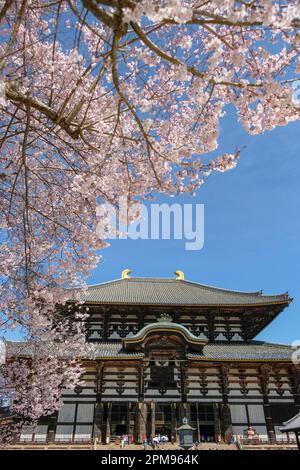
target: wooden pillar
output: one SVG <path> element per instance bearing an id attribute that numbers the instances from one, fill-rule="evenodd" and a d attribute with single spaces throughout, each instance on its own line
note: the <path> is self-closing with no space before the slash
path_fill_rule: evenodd
<path id="1" fill-rule="evenodd" d="M 276 442 L 276 438 L 275 429 L 272 418 L 270 410 L 270 405 L 268 395 L 268 385 L 270 377 L 271 367 L 267 364 L 265 364 L 260 367 L 260 375 L 259 375 L 262 394 L 263 400 L 263 405 L 265 417 L 268 436 L 271 443 Z"/>
<path id="2" fill-rule="evenodd" d="M 153 400 L 151 403 L 151 437 L 154 437 L 155 435 L 156 430 L 155 421 L 155 414 L 156 404 Z"/>
<path id="3" fill-rule="evenodd" d="M 263 405 L 266 423 L 266 425 L 268 436 L 271 444 L 272 443 L 276 442 L 276 435 L 272 417 L 270 411 L 270 405 L 267 397 L 264 396 L 263 398 L 264 402 Z"/>
<path id="4" fill-rule="evenodd" d="M 219 311 L 211 311 L 205 315 L 206 317 L 207 326 L 208 338 L 210 342 L 214 342 L 215 339 L 217 334 L 216 332 L 215 325 L 215 319 L 218 312 Z"/>
<path id="5" fill-rule="evenodd" d="M 128 436 L 129 442 L 130 443 L 131 443 L 132 435 L 133 437 L 133 432 L 131 424 L 131 402 L 127 402 L 127 424 L 126 422 L 127 429 L 126 431 Z"/>
<path id="6" fill-rule="evenodd" d="M 175 402 L 171 403 L 171 438 L 173 435 L 173 442 L 177 442 L 177 429 L 176 431 L 177 425 L 177 417 L 176 419 L 177 411 L 177 404 L 178 403 Z"/>
<path id="7" fill-rule="evenodd" d="M 229 382 L 228 375 L 230 368 L 228 364 L 223 364 L 220 368 L 221 386 L 223 402 L 220 406 L 220 424 L 221 434 L 224 440 L 229 442 L 229 436 L 231 439 L 232 433 L 232 424 L 230 407 L 228 403 L 229 386 Z"/>
<path id="8" fill-rule="evenodd" d="M 47 442 L 52 443 L 55 441 L 55 437 L 57 421 L 58 413 L 57 411 L 54 415 L 50 416 L 49 421 L 47 433 L 47 439 L 46 437 Z"/>
<path id="9" fill-rule="evenodd" d="M 230 408 L 228 403 L 222 403 L 220 407 L 221 407 L 220 413 L 221 417 L 221 434 L 225 442 L 229 441 L 232 435 L 233 430 L 232 427 L 231 413 Z"/>
<path id="10" fill-rule="evenodd" d="M 96 396 L 96 400 L 94 417 L 93 434 L 93 439 L 97 438 L 99 443 L 102 443 L 102 435 L 103 419 L 104 407 L 103 403 L 101 403 L 103 387 L 103 375 L 104 367 L 102 363 L 98 363 L 96 367 L 95 388 Z"/>
<path id="11" fill-rule="evenodd" d="M 190 404 L 186 402 L 184 403 L 180 403 L 179 406 L 179 418 L 180 420 L 179 427 L 182 423 L 182 421 L 185 416 L 188 420 L 189 423 L 190 421 Z"/>
<path id="12" fill-rule="evenodd" d="M 182 402 L 186 402 L 187 400 L 188 389 L 187 382 L 187 381 L 188 362 L 184 361 L 180 363 L 180 382 L 181 398 Z"/>
<path id="13" fill-rule="evenodd" d="M 298 449 L 300 452 L 300 445 L 299 432 L 297 431 L 295 431 L 295 435 Z"/>
<path id="14" fill-rule="evenodd" d="M 144 374 L 145 366 L 142 362 L 142 364 L 138 366 L 138 401 L 144 401 L 145 389 L 144 378 Z"/>
<path id="15" fill-rule="evenodd" d="M 137 425 L 136 426 L 137 430 L 136 435 L 136 439 L 137 443 L 141 443 L 143 442 L 143 438 L 147 435 L 147 414 L 148 410 L 147 403 L 143 402 L 139 402 L 137 403 L 136 412 L 136 421 Z"/>
<path id="16" fill-rule="evenodd" d="M 110 443 L 111 431 L 111 418 L 112 406 L 112 402 L 108 402 L 107 405 L 107 412 L 106 429 L 106 442 L 104 443 L 108 444 Z"/>
<path id="17" fill-rule="evenodd" d="M 220 419 L 219 404 L 217 403 L 213 403 L 214 424 L 215 438 L 216 442 L 217 440 L 217 435 L 220 434 L 221 434 L 221 426 Z"/>
<path id="18" fill-rule="evenodd" d="M 200 403 L 196 402 L 196 409 L 197 425 L 197 439 L 200 444 L 201 441 L 201 434 L 200 430 L 199 413 L 199 404 Z"/>
<path id="19" fill-rule="evenodd" d="M 99 443 L 101 444 L 102 442 L 102 436 L 103 416 L 103 407 L 104 409 L 103 403 L 99 402 L 96 398 L 95 411 L 94 417 L 93 434 L 93 439 L 97 438 Z"/>
<path id="20" fill-rule="evenodd" d="M 300 366 L 298 365 L 294 365 L 290 368 L 289 373 L 289 380 L 291 385 L 291 389 L 293 396 L 297 415 L 300 411 Z"/>

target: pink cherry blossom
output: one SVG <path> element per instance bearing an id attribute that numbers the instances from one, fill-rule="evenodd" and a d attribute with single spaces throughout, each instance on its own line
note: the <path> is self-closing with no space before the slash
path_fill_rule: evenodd
<path id="1" fill-rule="evenodd" d="M 89 273 L 100 261 L 99 250 L 106 246 L 106 242 L 98 239 L 95 227 L 99 222 L 95 210 L 102 201 L 117 205 L 120 195 L 126 196 L 129 205 L 156 192 L 174 193 L 195 192 L 214 171 L 226 171 L 236 166 L 241 151 L 231 150 L 213 159 L 209 154 L 218 148 L 220 121 L 230 103 L 235 107 L 240 121 L 248 133 L 255 135 L 299 119 L 300 110 L 293 97 L 293 84 L 299 78 L 300 4 L 298 0 L 217 1 L 175 0 L 105 0 L 0 0 L 1 39 L 0 43 L 1 187 L 0 223 L 2 231 L 0 305 L 2 314 L 1 327 L 3 332 L 21 326 L 25 338 L 36 344 L 31 361 L 13 360 L 2 368 L 2 394 L 16 413 L 26 421 L 36 422 L 41 415 L 53 412 L 59 407 L 62 386 L 72 386 L 79 380 L 81 372 L 79 361 L 67 359 L 70 351 L 87 354 L 84 330 L 84 317 L 70 322 L 72 311 L 66 303 L 70 294 L 66 287 L 84 286 Z"/>

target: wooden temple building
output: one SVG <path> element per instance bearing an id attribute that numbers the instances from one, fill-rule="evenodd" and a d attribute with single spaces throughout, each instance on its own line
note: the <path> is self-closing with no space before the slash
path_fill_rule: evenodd
<path id="1" fill-rule="evenodd" d="M 91 440 L 96 437 L 105 444 L 126 433 L 131 441 L 141 442 L 143 437 L 163 433 L 176 440 L 176 429 L 186 416 L 194 430 L 194 439 L 213 441 L 219 432 L 224 440 L 229 439 L 233 434 L 242 435 L 250 424 L 260 436 L 273 441 L 283 436 L 279 429 L 282 424 L 300 411 L 300 370 L 292 361 L 292 347 L 284 345 L 263 342 L 253 339 L 290 304 L 291 299 L 287 293 L 269 296 L 260 291 L 248 293 L 221 289 L 185 280 L 182 272 L 177 270 L 175 278 L 147 278 L 129 277 L 130 271 L 124 270 L 121 279 L 90 286 L 81 297 L 89 311 L 87 326 L 88 341 L 93 342 L 96 352 L 94 358 L 82 358 L 85 368 L 84 385 L 76 387 L 74 391 L 66 390 L 63 397 L 64 405 L 57 414 L 43 419 L 35 430 L 23 429 L 19 440 L 61 442 Z M 34 346 L 29 343 L 7 342 L 8 357 L 31 357 Z"/>

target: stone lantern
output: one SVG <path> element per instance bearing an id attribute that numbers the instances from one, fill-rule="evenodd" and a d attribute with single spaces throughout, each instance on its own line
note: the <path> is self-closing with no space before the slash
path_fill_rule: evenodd
<path id="1" fill-rule="evenodd" d="M 176 429 L 179 435 L 179 441 L 180 447 L 186 450 L 192 447 L 194 443 L 193 440 L 193 431 L 197 428 L 193 428 L 188 424 L 188 420 L 185 416 L 182 421 L 182 425 Z"/>

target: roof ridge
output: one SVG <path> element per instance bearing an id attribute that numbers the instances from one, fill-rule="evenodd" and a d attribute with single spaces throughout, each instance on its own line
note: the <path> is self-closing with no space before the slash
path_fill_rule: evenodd
<path id="1" fill-rule="evenodd" d="M 263 341 L 253 340 L 247 342 L 239 340 L 233 341 L 232 339 L 229 343 L 227 340 L 215 340 L 217 341 L 207 343 L 206 346 L 211 346 L 209 345 L 216 346 L 214 345 L 222 346 L 226 345 L 227 347 L 236 346 L 262 346 L 266 345 L 266 346 L 285 347 L 291 348 L 292 347 L 290 344 L 276 343 Z"/>
<path id="2" fill-rule="evenodd" d="M 126 280 L 128 279 L 117 278 L 119 279 L 115 279 L 98 283 L 92 284 L 87 284 L 87 289 L 89 289 L 91 287 L 97 287 L 109 284 L 112 284 L 121 281 Z M 64 288 L 67 290 L 76 290 L 81 289 L 81 290 L 85 289 L 81 286 L 76 286 L 78 287 L 73 286 L 71 287 Z"/>
<path id="3" fill-rule="evenodd" d="M 291 344 L 281 343 L 275 343 L 266 341 L 262 341 L 264 342 L 261 342 L 261 344 L 264 344 L 269 346 L 282 347 L 282 346 L 292 348 L 292 345 Z"/>
<path id="4" fill-rule="evenodd" d="M 139 282 L 174 282 L 178 283 L 191 285 L 205 289 L 217 291 L 230 293 L 240 295 L 253 295 L 265 298 L 283 297 L 292 300 L 289 296 L 288 292 L 283 293 L 279 294 L 263 294 L 263 290 L 253 291 L 243 291 L 220 287 L 200 283 L 200 282 L 183 279 L 172 278 L 154 277 L 136 277 L 124 278 L 120 278 L 116 279 L 93 284 L 87 284 L 87 290 L 94 287 L 100 287 L 120 282 L 125 283 L 138 281 Z M 73 290 L 71 289 L 77 290 L 82 288 L 80 287 L 71 287 L 67 289 Z"/>
<path id="5" fill-rule="evenodd" d="M 180 280 L 180 282 L 194 285 L 202 287 L 209 289 L 218 290 L 218 291 L 234 293 L 248 295 L 254 295 L 254 294 L 258 295 L 262 295 L 262 290 L 256 291 L 243 291 L 235 290 L 219 287 L 209 285 L 200 283 L 195 281 L 185 280 Z M 283 294 L 278 294 L 281 295 Z M 279 295 L 274 295 L 277 296 Z"/>

